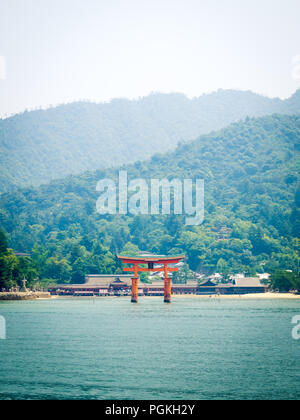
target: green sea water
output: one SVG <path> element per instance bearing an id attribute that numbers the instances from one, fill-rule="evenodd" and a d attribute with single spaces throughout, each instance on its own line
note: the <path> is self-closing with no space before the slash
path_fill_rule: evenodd
<path id="1" fill-rule="evenodd" d="M 129 298 L 85 298 L 19 302 L 0 302 L 0 315 L 5 316 L 7 327 L 7 340 L 0 340 L 0 399 L 149 399 L 153 400 L 170 399 L 300 399 L 300 341 L 292 338 L 292 317 L 300 314 L 300 300 L 280 300 L 198 299 L 174 298 L 172 305 L 162 303 L 160 298 L 141 298 L 138 304 L 131 304 Z"/>

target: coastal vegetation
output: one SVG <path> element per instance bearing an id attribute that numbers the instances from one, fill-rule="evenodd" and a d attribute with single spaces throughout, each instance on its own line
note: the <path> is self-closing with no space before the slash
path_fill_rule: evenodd
<path id="1" fill-rule="evenodd" d="M 22 280 L 26 277 L 28 282 L 28 286 L 32 286 L 36 285 L 38 281 L 38 277 L 40 273 L 35 263 L 28 257 L 17 257 L 13 251 L 8 248 L 8 243 L 7 238 L 4 232 L 0 229 L 0 293 L 2 289 L 9 289 L 21 285 Z"/>
<path id="2" fill-rule="evenodd" d="M 1 267 L 6 284 L 17 283 L 25 274 L 32 283 L 37 279 L 68 283 L 83 282 L 86 273 L 121 273 L 120 263 L 115 255 L 125 250 L 146 251 L 161 254 L 184 253 L 189 268 L 207 275 L 218 271 L 225 279 L 231 274 L 242 272 L 250 276 L 263 272 L 278 273 L 272 277 L 273 287 L 282 289 L 278 277 L 290 270 L 293 274 L 284 276 L 294 289 L 299 283 L 300 185 L 299 183 L 300 116 L 274 115 L 260 118 L 246 118 L 244 122 L 235 123 L 222 130 L 201 136 L 193 142 L 179 144 L 175 151 L 164 154 L 156 154 L 149 159 L 111 169 L 93 171 L 53 181 L 46 185 L 32 188 L 20 188 L 0 196 L 0 224 L 8 239 L 8 244 L 2 238 Z M 119 169 L 126 170 L 129 178 L 158 179 L 205 179 L 205 222 L 199 226 L 185 226 L 184 216 L 107 215 L 101 217 L 96 211 L 97 192 L 96 185 L 101 178 L 110 178 L 117 180 Z M 17 257 L 7 248 L 30 253 L 32 258 Z"/>

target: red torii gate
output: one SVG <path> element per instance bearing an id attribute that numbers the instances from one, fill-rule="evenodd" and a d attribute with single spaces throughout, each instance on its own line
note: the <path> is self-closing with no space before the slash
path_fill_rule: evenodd
<path id="1" fill-rule="evenodd" d="M 121 256 L 117 255 L 117 258 L 121 260 L 125 264 L 133 264 L 133 267 L 124 267 L 122 271 L 129 272 L 134 272 L 134 276 L 132 279 L 132 283 L 131 302 L 135 303 L 138 302 L 138 272 L 164 272 L 164 302 L 171 303 L 171 278 L 168 277 L 168 272 L 177 272 L 179 268 L 175 267 L 169 267 L 168 264 L 176 264 L 185 258 L 183 255 L 179 256 L 143 256 L 139 257 Z M 139 264 L 148 265 L 148 268 L 144 267 L 139 267 Z M 163 267 L 154 267 L 154 265 L 163 265 Z"/>

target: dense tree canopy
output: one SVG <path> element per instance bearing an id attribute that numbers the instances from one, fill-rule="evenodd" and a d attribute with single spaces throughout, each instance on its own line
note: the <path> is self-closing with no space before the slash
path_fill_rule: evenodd
<path id="1" fill-rule="evenodd" d="M 300 117 L 274 115 L 233 124 L 223 130 L 202 136 L 194 142 L 179 145 L 174 152 L 166 154 L 156 154 L 150 160 L 123 166 L 122 170 L 127 170 L 129 179 L 140 178 L 149 179 L 154 178 L 205 179 L 205 222 L 199 226 L 185 226 L 185 215 L 154 216 L 140 215 L 113 215 L 101 216 L 96 213 L 96 184 L 99 179 L 108 177 L 117 180 L 118 169 L 99 170 L 65 178 L 36 188 L 19 189 L 12 193 L 3 194 L 0 199 L 0 224 L 9 236 L 9 246 L 16 250 L 31 252 L 40 278 L 51 278 L 58 282 L 82 282 L 86 273 L 110 273 L 121 272 L 120 264 L 114 254 L 123 250 L 132 251 L 145 250 L 161 254 L 185 253 L 190 269 L 204 273 L 221 272 L 225 277 L 232 273 L 242 272 L 252 275 L 256 272 L 283 270 L 299 271 L 300 188 L 299 183 Z"/>
<path id="2" fill-rule="evenodd" d="M 8 289 L 12 287 L 17 285 L 21 285 L 21 280 L 26 277 L 29 286 L 36 284 L 38 278 L 39 272 L 38 268 L 34 262 L 28 257 L 17 257 L 12 250 L 7 248 L 8 244 L 6 236 L 4 232 L 0 229 L 0 291 L 3 289 Z"/>
<path id="3" fill-rule="evenodd" d="M 271 274 L 270 285 L 273 289 L 274 290 L 281 292 L 288 292 L 293 289 L 296 290 L 300 290 L 300 277 L 299 272 L 294 272 L 283 270 L 277 270 Z"/>

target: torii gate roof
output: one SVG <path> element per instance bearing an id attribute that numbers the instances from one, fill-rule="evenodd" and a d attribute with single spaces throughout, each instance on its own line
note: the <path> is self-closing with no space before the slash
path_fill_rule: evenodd
<path id="1" fill-rule="evenodd" d="M 175 256 L 153 255 L 145 256 L 123 256 L 117 255 L 117 258 L 123 261 L 123 263 L 130 264 L 138 263 L 141 264 L 146 264 L 150 263 L 157 264 L 162 264 L 166 263 L 171 264 L 175 264 L 179 262 L 185 258 L 185 255 Z"/>

